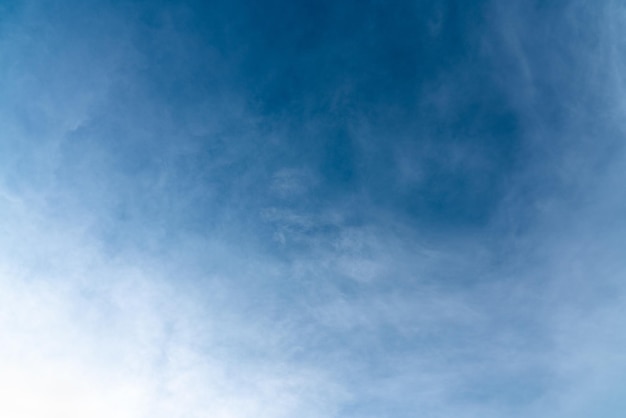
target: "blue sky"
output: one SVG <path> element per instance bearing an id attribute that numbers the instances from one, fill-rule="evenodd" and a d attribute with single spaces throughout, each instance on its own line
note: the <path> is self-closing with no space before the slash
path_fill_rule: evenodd
<path id="1" fill-rule="evenodd" d="M 626 334 L 621 325 L 626 311 L 625 210 L 624 92 L 626 8 L 617 1 L 379 1 L 97 1 L 5 1 L 0 12 L 0 415 L 15 417 L 229 418 L 406 417 L 621 417 L 625 408 Z"/>

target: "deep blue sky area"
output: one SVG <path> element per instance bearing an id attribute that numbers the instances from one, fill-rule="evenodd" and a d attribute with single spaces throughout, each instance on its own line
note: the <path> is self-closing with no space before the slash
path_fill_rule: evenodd
<path id="1" fill-rule="evenodd" d="M 626 237 L 624 179 L 626 8 L 617 1 L 483 1 L 281 0 L 135 1 L 14 0 L 0 7 L 0 417 L 228 418 L 581 417 L 623 417 L 626 340 L 621 324 L 626 306 L 625 264 L 622 253 Z"/>
<path id="2" fill-rule="evenodd" d="M 283 206 L 325 211 L 350 199 L 355 222 L 364 222 L 374 208 L 411 223 L 447 227 L 478 228 L 486 226 L 524 154 L 519 115 L 497 79 L 496 63 L 489 55 L 488 4 L 354 2 L 266 2 L 260 3 L 232 2 L 201 5 L 176 2 L 172 4 L 120 5 L 131 21 L 128 36 L 139 64 L 123 69 L 132 80 L 132 85 L 113 85 L 116 90 L 95 122 L 104 126 L 96 129 L 108 138 L 98 142 L 124 176 L 161 169 L 164 161 L 153 161 L 156 155 L 173 167 L 178 189 L 188 175 L 198 193 L 184 194 L 181 199 L 200 199 L 202 194 L 212 194 L 209 205 L 219 204 L 226 212 L 241 209 L 251 213 L 278 203 L 265 186 L 280 168 L 297 167 L 315 177 L 315 185 L 306 195 L 278 202 Z M 129 123 L 119 113 L 142 112 L 146 102 L 171 121 L 149 113 L 133 127 L 144 132 L 144 137 L 131 136 L 117 125 Z M 188 132 L 189 128 L 175 121 L 199 117 L 203 107 L 216 126 L 210 134 Z M 212 225 L 205 212 L 206 201 L 190 202 L 186 218 L 198 220 L 194 228 Z M 246 112 L 244 121 L 229 112 Z M 78 138 L 85 126 L 73 133 Z M 172 131 L 161 137 L 163 129 Z"/>

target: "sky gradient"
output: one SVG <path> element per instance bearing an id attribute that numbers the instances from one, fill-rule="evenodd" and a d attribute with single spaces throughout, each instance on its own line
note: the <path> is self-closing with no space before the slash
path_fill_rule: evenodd
<path id="1" fill-rule="evenodd" d="M 288 418 L 531 418 L 622 418 L 626 409 L 626 215 L 626 118 L 626 5 L 612 0 L 527 1 L 237 0 L 184 1 L 61 0 L 9 1 L 0 4 L 0 416 L 19 418 Z"/>

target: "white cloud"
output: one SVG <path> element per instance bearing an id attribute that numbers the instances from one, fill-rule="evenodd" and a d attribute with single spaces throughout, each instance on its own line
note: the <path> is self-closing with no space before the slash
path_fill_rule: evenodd
<path id="1" fill-rule="evenodd" d="M 37 418 L 98 416 L 142 417 L 260 417 L 317 416 L 332 412 L 343 390 L 321 370 L 293 362 L 281 351 L 287 347 L 267 345 L 267 338 L 280 331 L 255 317 L 243 317 L 235 298 L 225 300 L 209 286 L 190 288 L 158 266 L 173 263 L 182 269 L 194 267 L 178 264 L 181 260 L 152 260 L 146 255 L 119 255 L 114 257 L 101 253 L 96 242 L 76 225 L 66 225 L 41 218 L 16 204 L 11 205 L 5 200 L 5 211 L 15 223 L 6 226 L 0 245 L 4 255 L 0 261 L 0 416 Z M 200 274 L 176 268 L 179 275 Z M 254 354 L 241 356 L 247 351 Z"/>

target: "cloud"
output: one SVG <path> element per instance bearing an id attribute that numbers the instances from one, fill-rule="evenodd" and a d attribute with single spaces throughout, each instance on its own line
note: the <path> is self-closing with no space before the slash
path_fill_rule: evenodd
<path id="1" fill-rule="evenodd" d="M 343 397 L 341 388 L 328 379 L 324 371 L 294 363 L 284 356 L 282 343 L 268 344 L 268 338 L 280 338 L 280 330 L 254 318 L 242 316 L 232 304 L 235 298 L 223 299 L 205 283 L 200 294 L 183 281 L 177 283 L 173 274 L 164 275 L 158 267 L 162 262 L 141 257 L 106 256 L 83 231 L 73 231 L 62 224 L 38 224 L 24 212 L 15 211 L 11 219 L 25 218 L 30 229 L 14 226 L 3 242 L 0 324 L 2 339 L 2 413 L 13 416 L 58 417 L 119 415 L 131 417 L 158 416 L 213 416 L 236 417 L 259 416 L 317 416 L 332 411 L 335 397 Z M 187 276 L 191 271 L 177 270 Z M 16 236 L 28 239 L 19 242 Z"/>

